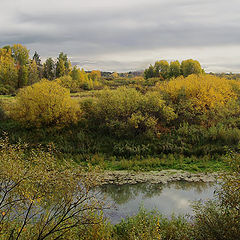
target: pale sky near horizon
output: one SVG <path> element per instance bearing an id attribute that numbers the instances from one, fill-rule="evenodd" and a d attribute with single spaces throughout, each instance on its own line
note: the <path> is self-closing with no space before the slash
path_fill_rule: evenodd
<path id="1" fill-rule="evenodd" d="M 98 69 L 108 71 L 117 71 L 122 72 L 134 70 L 142 70 L 159 59 L 174 60 L 180 60 L 191 58 L 199 60 L 206 72 L 240 72 L 240 0 L 120 0 L 16 0 L 0 0 L 0 47 L 11 44 L 20 43 L 31 49 L 31 56 L 36 50 L 44 61 L 48 57 L 56 57 L 62 51 L 68 54 L 72 62 L 87 70 Z"/>

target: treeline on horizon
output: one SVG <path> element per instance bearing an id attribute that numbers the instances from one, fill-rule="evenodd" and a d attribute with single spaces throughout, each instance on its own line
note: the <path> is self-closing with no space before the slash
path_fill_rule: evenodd
<path id="1" fill-rule="evenodd" d="M 71 92 L 76 92 L 83 90 L 99 89 L 105 86 L 116 86 L 128 84 L 137 84 L 139 83 L 143 85 L 152 86 L 158 81 L 167 80 L 181 76 L 187 77 L 188 75 L 205 73 L 199 62 L 191 59 L 185 60 L 180 63 L 178 60 L 169 62 L 165 60 L 156 61 L 154 65 L 150 65 L 144 72 L 138 71 L 125 73 L 109 72 L 102 72 L 98 70 L 86 71 L 77 67 L 72 65 L 67 55 L 61 52 L 55 61 L 52 57 L 47 58 L 43 64 L 40 57 L 36 50 L 32 58 L 30 58 L 29 53 L 30 51 L 24 46 L 20 44 L 15 44 L 12 46 L 5 46 L 0 49 L 0 94 L 11 94 L 15 93 L 17 89 L 33 84 L 44 78 L 51 81 L 56 79 L 63 86 L 69 88 Z M 239 77 L 236 73 L 235 75 L 229 74 L 217 74 L 224 77 L 235 79 Z M 210 73 L 215 76 L 216 74 Z"/>
<path id="2" fill-rule="evenodd" d="M 169 62 L 165 60 L 156 61 L 153 67 L 151 64 L 150 67 L 144 71 L 144 76 L 146 79 L 151 78 L 160 78 L 161 80 L 165 80 L 173 78 L 176 78 L 182 75 L 182 76 L 186 77 L 192 74 L 199 74 L 204 73 L 204 69 L 202 69 L 200 64 L 197 60 L 189 59 L 187 60 L 183 60 L 180 65 L 180 63 L 178 60 Z"/>
<path id="3" fill-rule="evenodd" d="M 103 85 L 98 81 L 102 78 L 109 80 L 119 77 L 133 77 L 142 75 L 142 72 L 117 73 L 115 72 L 103 72 L 99 70 L 85 71 L 82 67 L 81 69 L 74 65 L 73 67 L 67 55 L 61 52 L 55 61 L 52 57 L 47 58 L 45 62 L 42 63 L 40 56 L 35 50 L 35 52 L 32 58 L 28 55 L 30 51 L 24 46 L 20 44 L 15 44 L 12 46 L 5 46 L 0 49 L 0 94 L 13 94 L 17 89 L 34 84 L 42 79 L 47 79 L 51 81 L 55 79 L 64 86 L 69 88 L 73 93 L 82 90 L 86 90 L 97 89 Z"/>

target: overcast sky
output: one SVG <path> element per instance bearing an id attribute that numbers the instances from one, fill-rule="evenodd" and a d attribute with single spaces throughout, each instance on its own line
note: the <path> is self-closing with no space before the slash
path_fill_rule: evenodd
<path id="1" fill-rule="evenodd" d="M 240 0 L 118 0 L 0 0 L 0 47 L 8 44 L 21 43 L 31 50 L 31 55 L 36 50 L 43 60 L 49 57 L 57 57 L 58 53 L 62 51 L 68 54 L 72 62 L 87 70 L 97 69 L 113 71 L 126 71 L 143 69 L 158 59 L 165 59 L 170 61 L 176 59 L 180 60 L 191 58 L 199 60 L 206 71 L 223 72 L 240 72 Z"/>

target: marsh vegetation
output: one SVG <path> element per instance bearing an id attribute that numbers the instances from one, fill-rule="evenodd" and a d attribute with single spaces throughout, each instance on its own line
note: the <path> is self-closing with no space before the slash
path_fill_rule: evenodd
<path id="1" fill-rule="evenodd" d="M 237 75 L 225 75 L 221 76 L 205 73 L 197 60 L 174 61 L 169 63 L 163 60 L 157 62 L 142 73 L 102 73 L 97 70 L 86 72 L 76 66 L 72 67 L 66 54 L 60 53 L 56 61 L 49 57 L 42 65 L 40 57 L 36 52 L 31 60 L 27 48 L 19 44 L 0 49 L 0 127 L 1 142 L 0 157 L 0 239 L 160 239 L 236 239 L 240 235 L 239 216 L 239 158 L 240 136 L 240 82 Z M 159 213 L 142 210 L 135 216 L 127 218 L 115 226 L 108 223 L 101 214 L 102 203 L 89 193 L 96 183 L 92 172 L 106 170 L 145 170 L 180 169 L 194 172 L 227 171 L 220 189 L 216 194 L 216 199 L 205 203 L 199 203 L 193 208 L 195 213 L 190 222 L 183 217 L 166 218 Z"/>

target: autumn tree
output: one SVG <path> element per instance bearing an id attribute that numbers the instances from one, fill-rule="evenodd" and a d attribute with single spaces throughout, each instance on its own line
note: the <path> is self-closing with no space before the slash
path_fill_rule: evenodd
<path id="1" fill-rule="evenodd" d="M 174 77 L 175 78 L 181 75 L 185 77 L 192 74 L 200 74 L 204 72 L 204 71 L 201 67 L 200 63 L 196 60 L 189 59 L 181 62 L 181 64 L 180 65 L 179 61 L 174 61 L 170 62 L 170 66 L 169 64 L 166 60 L 162 60 L 155 62 L 154 66 L 150 65 L 150 67 L 144 71 L 144 75 L 145 79 L 152 78 L 159 78 L 163 80 L 169 79 Z"/>
<path id="2" fill-rule="evenodd" d="M 57 77 L 61 77 L 67 74 L 65 74 L 66 72 L 66 70 L 65 65 L 63 59 L 59 59 L 56 65 L 56 77 L 59 78 Z"/>
<path id="3" fill-rule="evenodd" d="M 168 78 L 169 74 L 169 64 L 166 60 L 163 60 L 155 62 L 154 68 L 155 76 L 155 77 L 159 77 L 164 80 Z"/>
<path id="4" fill-rule="evenodd" d="M 12 49 L 12 55 L 15 60 L 17 65 L 19 66 L 23 66 L 29 63 L 29 50 L 25 47 L 20 44 L 14 44 L 11 49 Z"/>
<path id="5" fill-rule="evenodd" d="M 154 78 L 160 78 L 162 80 L 168 79 L 169 75 L 169 64 L 166 60 L 162 60 L 160 61 L 156 61 L 153 67 L 151 64 L 150 67 L 144 71 L 144 75 L 145 79 Z"/>
<path id="6" fill-rule="evenodd" d="M 92 89 L 99 84 L 97 80 L 92 81 L 91 74 L 87 74 L 84 70 L 85 69 L 80 69 L 76 66 L 74 66 L 70 74 L 70 77 L 71 75 L 73 81 L 73 85 L 77 87 L 78 89 L 82 88 L 83 89 L 88 90 Z"/>
<path id="7" fill-rule="evenodd" d="M 68 59 L 67 54 L 64 54 L 62 51 L 59 55 L 58 60 L 57 58 L 56 69 L 56 77 L 60 77 L 66 75 L 68 75 L 70 73 L 71 69 L 71 64 L 69 60 Z"/>
<path id="8" fill-rule="evenodd" d="M 180 61 L 175 60 L 177 61 L 172 61 L 170 62 L 169 73 L 169 77 L 171 78 L 175 78 L 181 75 L 181 66 L 179 62 Z"/>
<path id="9" fill-rule="evenodd" d="M 150 67 L 147 69 L 145 69 L 144 74 L 144 78 L 147 79 L 155 77 L 154 76 L 154 68 L 151 64 Z"/>
<path id="10" fill-rule="evenodd" d="M 110 75 L 114 78 L 117 78 L 119 76 L 117 72 L 114 72 Z"/>
<path id="11" fill-rule="evenodd" d="M 71 73 L 70 74 L 72 78 L 72 79 L 77 81 L 81 79 L 81 70 L 76 66 L 75 65 L 72 69 Z"/>
<path id="12" fill-rule="evenodd" d="M 47 80 L 51 80 L 55 79 L 56 73 L 55 67 L 55 63 L 53 59 L 52 58 L 48 58 L 44 64 L 43 69 L 43 74 L 44 78 L 49 79 Z"/>
<path id="13" fill-rule="evenodd" d="M 0 187 L 0 239 L 3 240 L 15 239 L 13 240 L 28 239 L 34 240 L 55 239 L 78 239 L 78 235 L 86 231 L 86 226 L 93 224 L 97 225 L 101 222 L 97 219 L 97 215 L 102 208 L 103 202 L 95 197 L 91 190 L 95 186 L 97 182 L 93 172 L 89 172 L 84 175 L 81 168 L 75 166 L 68 161 L 62 160 L 60 164 L 53 154 L 52 146 L 48 146 L 48 151 L 44 151 L 39 147 L 27 152 L 27 145 L 21 144 L 11 145 L 7 138 L 0 139 Z"/>
<path id="14" fill-rule="evenodd" d="M 18 74 L 18 88 L 21 88 L 27 85 L 28 84 L 29 76 L 29 66 L 25 65 L 24 65 L 20 67 Z"/>
<path id="15" fill-rule="evenodd" d="M 35 51 L 34 55 L 33 56 L 33 60 L 35 60 L 37 66 L 41 66 L 41 62 L 40 55 Z"/>
<path id="16" fill-rule="evenodd" d="M 31 85 L 39 81 L 39 74 L 37 65 L 35 61 L 36 60 L 32 60 L 30 65 L 29 68 L 29 79 L 28 84 Z"/>
<path id="17" fill-rule="evenodd" d="M 8 51 L 10 50 L 11 52 L 11 46 L 9 45 L 7 45 L 1 48 L 4 49 Z"/>
<path id="18" fill-rule="evenodd" d="M 181 76 L 177 78 L 174 78 L 169 81 L 165 82 L 159 82 L 156 87 L 162 94 L 163 97 L 168 101 L 171 106 L 174 106 L 175 110 L 179 118 L 179 122 L 199 123 L 207 125 L 212 124 L 217 120 L 225 118 L 225 116 L 238 114 L 237 102 L 240 86 L 239 82 L 235 80 L 229 80 L 209 75 L 196 75 L 192 74 L 185 78 Z"/>
<path id="19" fill-rule="evenodd" d="M 97 70 L 93 70 L 93 72 L 92 70 L 90 74 L 89 74 L 91 79 L 94 81 L 96 80 L 100 80 L 101 76 L 101 71 Z"/>
<path id="20" fill-rule="evenodd" d="M 38 74 L 39 79 L 41 79 L 43 76 L 43 65 L 41 63 L 41 59 L 39 54 L 35 51 L 35 52 L 32 59 L 33 60 L 36 62 Z"/>
<path id="21" fill-rule="evenodd" d="M 0 49 L 0 84 L 4 87 L 9 86 L 14 89 L 17 87 L 18 77 L 18 71 L 16 66 L 14 60 L 11 55 L 12 55 L 11 48 L 5 49 L 7 48 L 4 48 Z"/>
<path id="22" fill-rule="evenodd" d="M 181 66 L 181 71 L 184 77 L 186 77 L 192 74 L 201 74 L 203 71 L 200 64 L 197 60 L 189 59 L 187 60 L 182 61 Z"/>
<path id="23" fill-rule="evenodd" d="M 25 47 L 20 44 L 14 44 L 11 48 L 13 57 L 18 70 L 18 80 L 17 87 L 20 88 L 27 85 L 28 79 L 28 74 L 29 54 L 29 50 Z"/>

